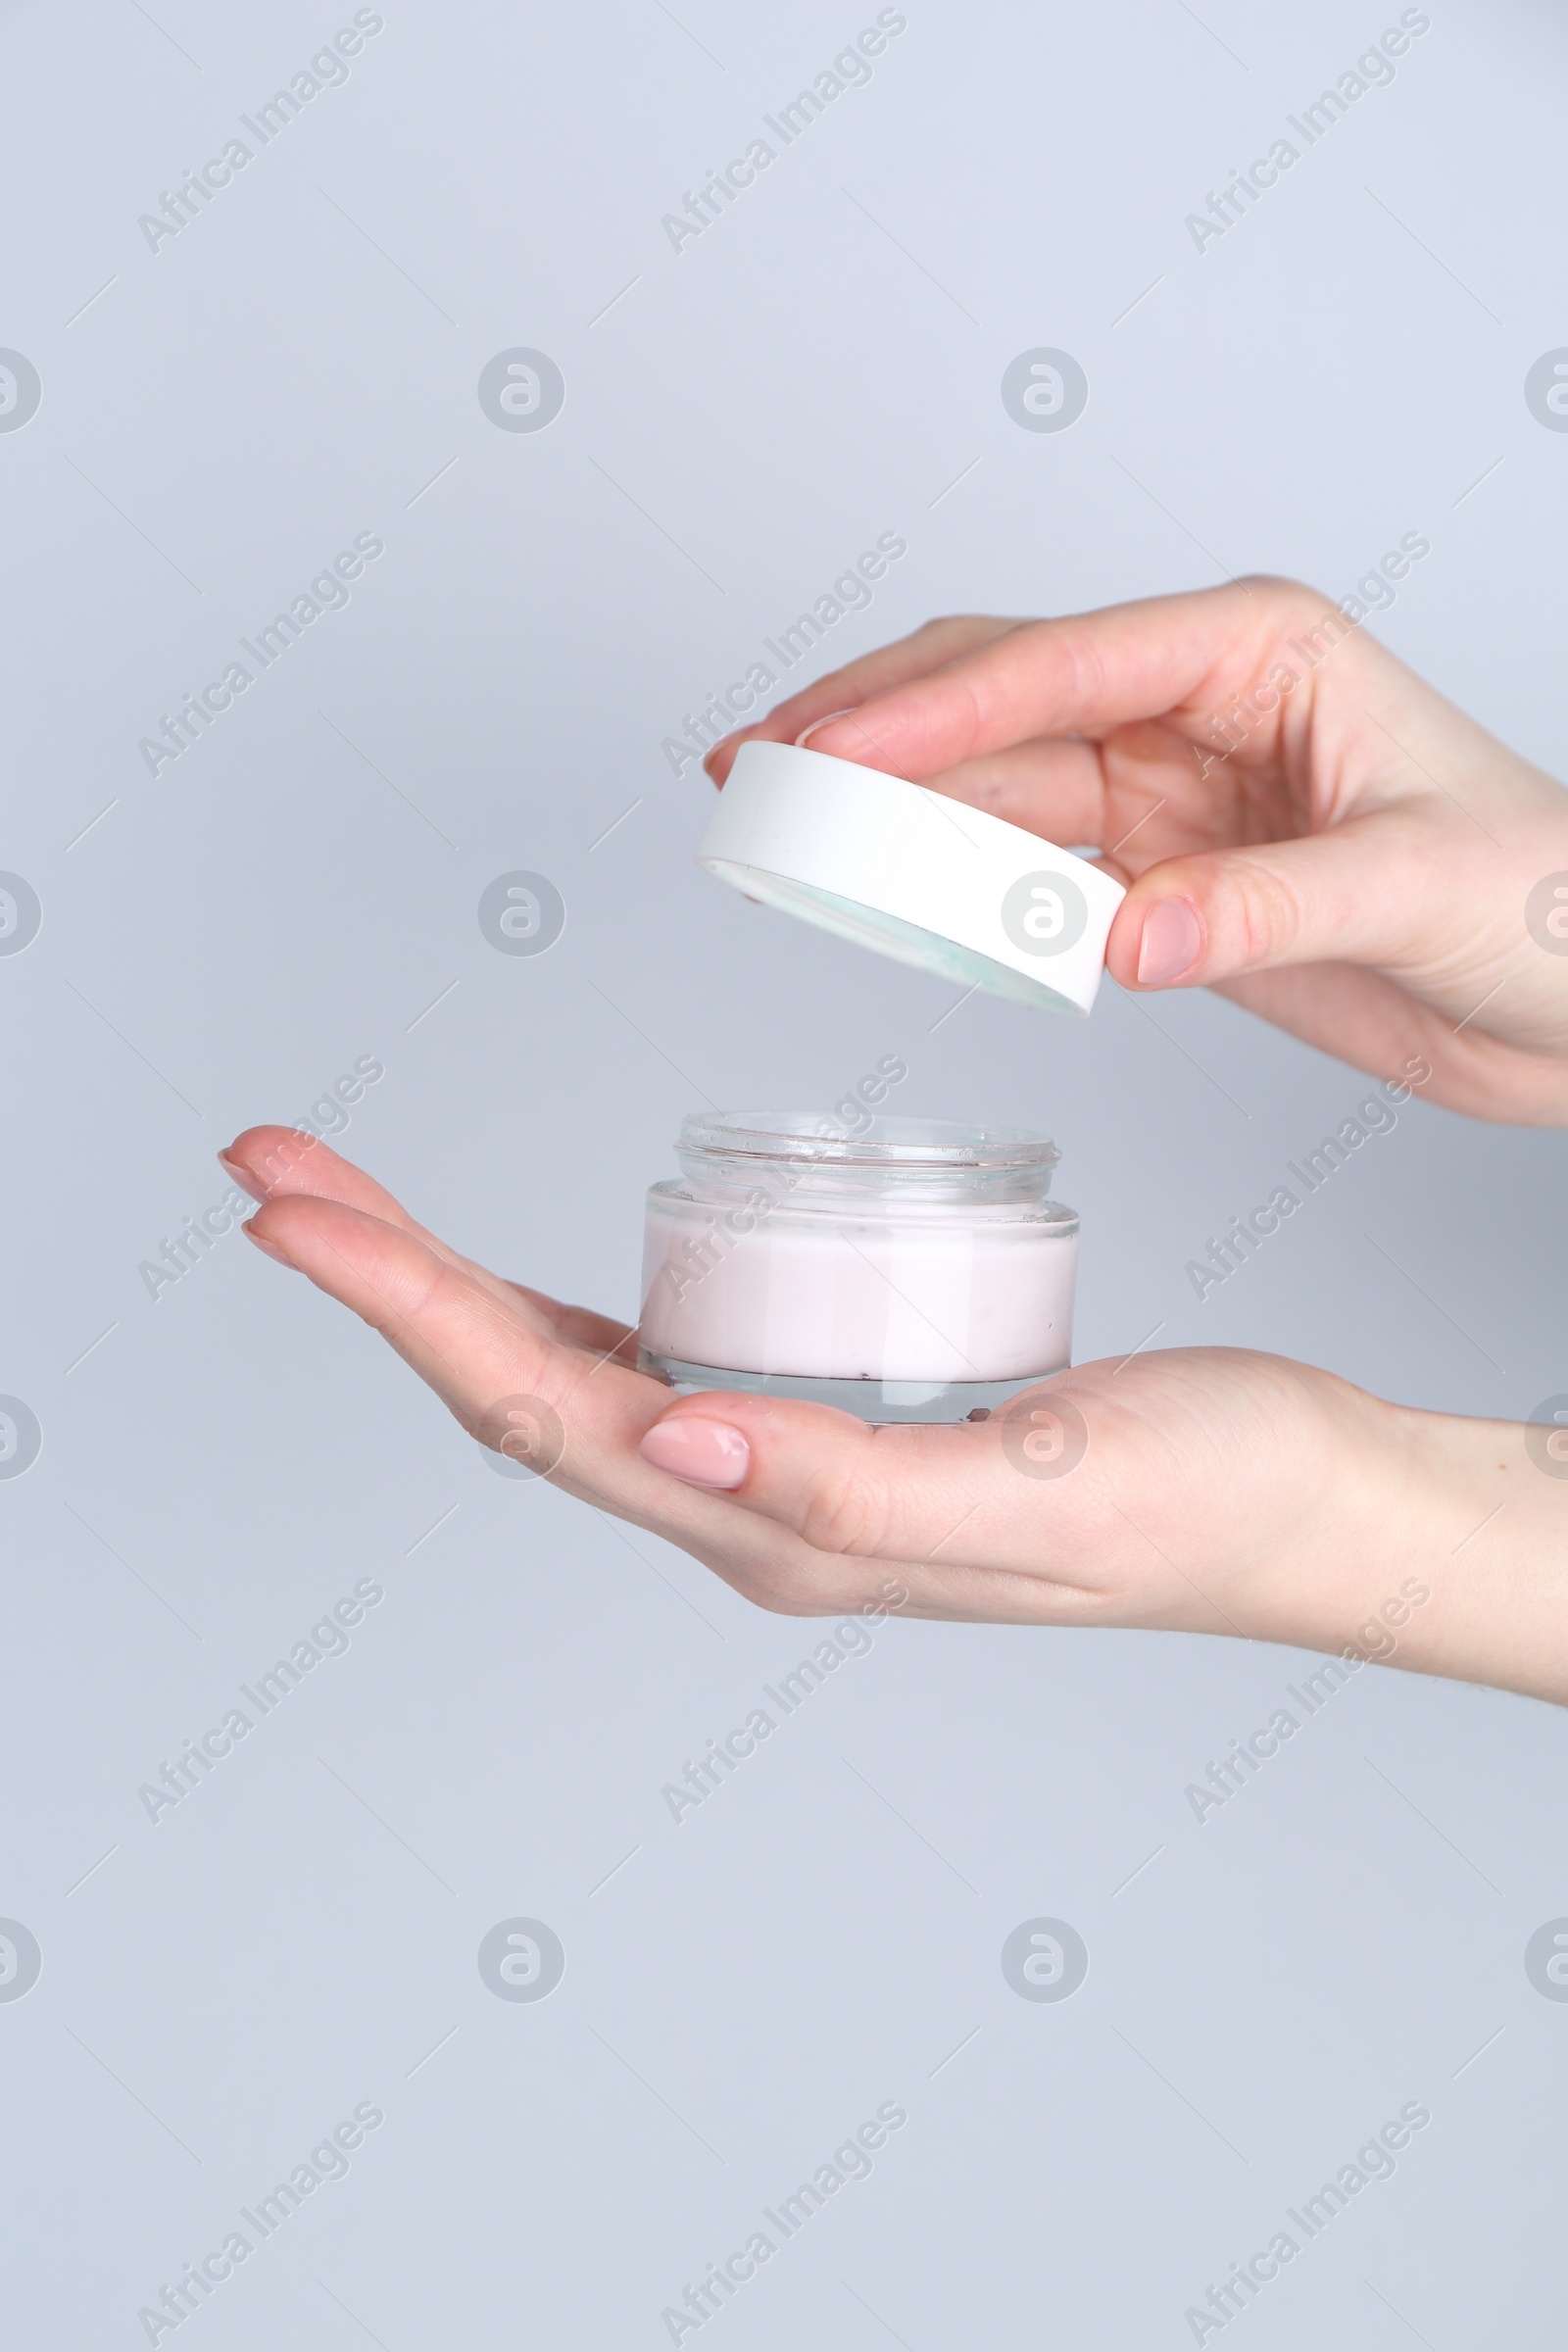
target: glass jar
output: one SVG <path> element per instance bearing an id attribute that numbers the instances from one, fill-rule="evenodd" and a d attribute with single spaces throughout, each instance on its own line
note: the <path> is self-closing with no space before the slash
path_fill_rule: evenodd
<path id="1" fill-rule="evenodd" d="M 1058 1151 L 1049 1140 L 1015 1131 L 936 1120 L 875 1116 L 856 1135 L 829 1117 L 804 1113 L 742 1111 L 686 1116 L 676 1148 L 682 1178 L 653 1185 L 648 1196 L 638 1364 L 681 1391 L 733 1390 L 823 1401 L 876 1422 L 956 1422 L 1000 1405 L 1016 1391 L 1069 1363 L 1079 1217 L 1047 1197 Z"/>

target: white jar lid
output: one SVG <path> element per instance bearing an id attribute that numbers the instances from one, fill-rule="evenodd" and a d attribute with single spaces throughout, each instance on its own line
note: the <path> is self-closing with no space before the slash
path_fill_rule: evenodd
<path id="1" fill-rule="evenodd" d="M 904 962 L 1030 1005 L 1083 1017 L 1092 1007 L 1103 969 L 1106 935 L 1125 890 L 1100 867 L 990 813 L 894 776 L 801 747 L 752 740 L 741 747 L 697 854 L 703 867 L 751 896 Z"/>

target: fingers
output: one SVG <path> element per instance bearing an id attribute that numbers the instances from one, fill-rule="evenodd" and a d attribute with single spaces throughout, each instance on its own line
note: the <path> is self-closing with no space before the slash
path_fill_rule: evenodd
<path id="1" fill-rule="evenodd" d="M 498 1298 L 517 1298 L 560 1339 L 586 1348 L 596 1355 L 614 1353 L 621 1362 L 635 1362 L 635 1336 L 626 1327 L 584 1309 L 564 1307 L 545 1295 L 509 1282 L 466 1258 L 413 1219 L 387 1189 L 306 1131 L 260 1125 L 244 1131 L 218 1158 L 232 1179 L 256 1200 L 307 1198 L 339 1202 L 416 1238 L 444 1262 L 462 1270 Z M 250 1234 L 260 1245 L 271 1230 L 253 1221 Z"/>
<path id="2" fill-rule="evenodd" d="M 265 1125 L 243 1131 L 218 1158 L 237 1183 L 259 1202 L 274 1197 L 305 1195 L 348 1204 L 407 1232 L 418 1233 L 435 1247 L 434 1237 L 425 1234 L 382 1186 L 307 1131 Z"/>
<path id="3" fill-rule="evenodd" d="M 563 1351 L 520 1302 L 505 1299 L 418 1233 L 337 1200 L 299 1193 L 277 1195 L 263 1207 L 245 1230 L 380 1333 L 472 1431 L 498 1399 L 511 1395 L 538 1396 L 559 1411 L 561 1396 L 582 1380 L 581 1358 Z"/>
<path id="4" fill-rule="evenodd" d="M 831 712 L 851 710 L 874 694 L 923 675 L 979 645 L 1023 624 L 1011 620 L 982 616 L 961 616 L 931 621 L 906 638 L 872 652 L 817 680 L 775 708 L 764 719 L 730 733 L 706 756 L 703 764 L 715 784 L 723 786 L 741 743 L 755 738 L 790 744 Z"/>
<path id="5" fill-rule="evenodd" d="M 1200 1356 L 1144 1359 L 1124 1390 L 1110 1389 L 1125 1367 L 1102 1365 L 1044 1382 L 990 1422 L 955 1428 L 871 1429 L 848 1414 L 750 1396 L 671 1397 L 661 1384 L 558 1340 L 523 1294 L 491 1287 L 415 1231 L 319 1193 L 274 1191 L 246 1231 L 272 1255 L 302 1273 L 378 1331 L 442 1397 L 469 1433 L 593 1504 L 680 1544 L 749 1598 L 787 1615 L 839 1614 L 873 1602 L 922 1616 L 1010 1622 L 1172 1625 L 1194 1630 L 1246 1630 L 1199 1563 L 1182 1566 L 1197 1527 L 1205 1560 L 1213 1546 L 1212 1496 L 1222 1493 L 1251 1553 L 1273 1562 L 1323 1478 L 1311 1447 L 1292 1442 L 1292 1413 L 1258 1407 L 1269 1359 L 1240 1358 L 1229 1373 Z M 1236 1402 L 1215 1395 L 1228 1381 L 1268 1427 L 1265 1446 L 1235 1440 Z M 1274 1366 L 1274 1388 L 1304 1386 L 1298 1367 Z M 1278 1495 L 1269 1446 L 1294 1473 Z M 1064 1457 L 1060 1442 L 1075 1426 L 1084 1443 Z"/>
<path id="6" fill-rule="evenodd" d="M 1176 756 L 1178 814 L 1143 837 L 1125 869 L 1138 876 L 1110 930 L 1107 966 L 1125 987 L 1223 986 L 1264 972 L 1328 962 L 1373 966 L 1396 976 L 1440 1013 L 1462 1021 L 1518 967 L 1525 951 L 1512 911 L 1531 880 L 1471 801 L 1518 833 L 1521 768 L 1323 598 L 1292 582 L 1260 579 L 1048 621 L 944 623 L 822 680 L 748 733 L 788 741 L 809 726 L 812 749 L 937 786 L 1065 846 L 1099 846 L 1108 859 L 1172 799 L 1168 789 L 1121 823 L 1122 780 Z M 1532 1017 L 1553 1042 L 1561 1025 L 1556 1001 Z M 1438 780 L 1458 755 L 1463 792 Z M 710 763 L 725 772 L 739 739 L 730 737 Z M 1199 756 L 1187 776 L 1182 746 Z"/>
<path id="7" fill-rule="evenodd" d="M 558 1417 L 560 1452 L 549 1473 L 569 1490 L 654 1524 L 646 1508 L 658 1490 L 636 1452 L 637 1440 L 668 1401 L 668 1390 L 609 1360 L 592 1360 L 577 1346 L 563 1346 L 511 1286 L 488 1286 L 471 1270 L 418 1234 L 326 1198 L 296 1194 L 274 1196 L 244 1230 L 376 1330 L 436 1393 L 469 1433 L 501 1451 L 507 1425 L 495 1413 L 506 1399 L 530 1399 Z M 694 1512 L 687 1508 L 662 1530 L 681 1543 Z"/>
<path id="8" fill-rule="evenodd" d="M 669 1390 L 611 1360 L 596 1362 L 555 1340 L 518 1296 L 503 1296 L 417 1233 L 322 1195 L 278 1190 L 245 1229 L 254 1240 L 377 1330 L 479 1441 L 526 1460 L 501 1439 L 513 1432 L 543 1443 L 542 1471 L 556 1485 L 686 1549 L 749 1598 L 779 1613 L 820 1616 L 858 1607 L 875 1595 L 879 1580 L 862 1564 L 823 1555 L 761 1515 L 738 1510 L 726 1496 L 669 1478 L 640 1457 L 637 1441 L 669 1403 Z M 916 1614 L 962 1615 L 936 1591 L 909 1603 Z M 526 1406 L 510 1420 L 498 1408 Z"/>
<path id="9" fill-rule="evenodd" d="M 816 1553 L 902 1563 L 948 1587 L 971 1574 L 1052 1587 L 1054 1607 L 1087 1612 L 1119 1544 L 1113 1517 L 1102 1498 L 1097 1475 L 1080 1467 L 1069 1494 L 1063 1481 L 1055 1492 L 1009 1461 L 1000 1424 L 875 1427 L 829 1408 L 729 1393 L 683 1396 L 660 1417 L 641 1440 L 643 1458 L 676 1478 L 722 1494 L 799 1536 Z M 1035 1599 L 1026 1613 L 1039 1616 L 1044 1604 Z"/>
<path id="10" fill-rule="evenodd" d="M 1068 739 L 1041 739 L 962 762 L 927 780 L 931 789 L 1055 842 L 1059 846 L 1106 846 L 1107 795 L 1098 752 L 1090 743 Z"/>
<path id="11" fill-rule="evenodd" d="M 811 748 L 916 780 L 1039 736 L 1102 730 L 1141 718 L 1190 710 L 1195 726 L 1218 709 L 1233 676 L 1239 686 L 1267 675 L 1266 655 L 1300 617 L 1308 593 L 1285 583 L 1257 582 L 1112 607 L 1088 614 L 1017 624 L 960 652 L 936 670 L 871 691 L 848 716 L 828 720 L 813 734 Z M 821 708 L 825 714 L 842 698 L 843 677 Z"/>
<path id="12" fill-rule="evenodd" d="M 502 1287 L 545 1318 L 559 1341 L 582 1348 L 598 1357 L 612 1358 L 635 1370 L 637 1350 L 637 1330 L 589 1309 L 563 1303 L 522 1284 L 505 1283 Z"/>
<path id="13" fill-rule="evenodd" d="M 1117 910 L 1107 942 L 1107 968 L 1127 988 L 1215 985 L 1265 970 L 1330 961 L 1366 964 L 1421 978 L 1423 995 L 1463 997 L 1491 947 L 1475 909 L 1502 897 L 1477 878 L 1488 859 L 1485 840 L 1476 852 L 1464 817 L 1434 797 L 1353 817 L 1305 838 L 1168 859 L 1142 872 Z"/>
<path id="14" fill-rule="evenodd" d="M 1338 1560 L 1360 1555 L 1367 1540 L 1368 1466 L 1384 1459 L 1383 1406 L 1326 1374 L 1243 1350 L 1191 1349 L 1090 1364 L 1033 1385 L 981 1424 L 870 1429 L 847 1414 L 752 1396 L 703 1394 L 675 1401 L 643 1436 L 642 1455 L 733 1512 L 784 1530 L 821 1558 L 884 1560 L 932 1612 L 1016 1622 L 1128 1624 L 1300 1639 L 1302 1586 L 1326 1545 Z"/>
<path id="15" fill-rule="evenodd" d="M 484 1277 L 425 1235 L 363 1173 L 284 1130 L 249 1130 L 226 1158 L 255 1182 L 265 1173 L 270 1194 L 245 1231 L 262 1249 L 361 1316 L 427 1382 L 470 1434 L 592 1503 L 681 1545 L 749 1598 L 779 1613 L 821 1616 L 889 1602 L 891 1569 L 900 1611 L 918 1616 L 1008 1622 L 1104 1622 L 1130 1614 L 1133 1574 L 1125 1524 L 1108 1514 L 1094 1478 L 1084 1474 L 1064 1510 L 1010 1465 L 998 1432 L 984 1428 L 871 1430 L 846 1414 L 756 1397 L 692 1397 L 671 1405 L 669 1391 L 587 1343 L 619 1343 L 619 1326 Z M 1185 1598 L 1151 1603 L 1146 1592 L 1136 1603 L 1148 1623 Z M 342 1194 L 382 1200 L 390 1213 L 381 1217 Z M 568 1345 L 544 1318 L 549 1305 Z"/>

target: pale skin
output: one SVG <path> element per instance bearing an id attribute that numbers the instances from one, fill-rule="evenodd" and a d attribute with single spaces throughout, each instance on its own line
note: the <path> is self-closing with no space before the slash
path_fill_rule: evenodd
<path id="1" fill-rule="evenodd" d="M 794 1615 L 838 1614 L 875 1602 L 920 1617 L 1232 1634 L 1363 1656 L 1568 1703 L 1568 1481 L 1544 1470 L 1522 1426 L 1416 1411 L 1374 1397 L 1326 1371 L 1242 1350 L 1186 1348 L 1089 1363 L 1041 1385 L 1040 1402 L 1081 1414 L 1088 1450 L 1063 1476 L 1024 1468 L 999 1422 L 876 1429 L 826 1407 L 723 1394 L 680 1397 L 635 1369 L 635 1332 L 488 1273 L 422 1229 L 368 1175 L 292 1130 L 260 1126 L 239 1136 L 222 1164 L 263 1204 L 245 1232 L 380 1331 L 469 1430 L 495 1440 L 497 1402 L 520 1396 L 552 1408 L 565 1441 L 553 1483 L 681 1546 L 760 1606 Z M 1058 620 L 946 619 L 823 679 L 709 755 L 719 785 L 746 735 L 795 741 L 932 786 L 1063 845 L 1093 844 L 1129 892 L 1109 935 L 1109 970 L 1126 988 L 1208 985 L 1375 1077 L 1424 1059 L 1427 1099 L 1497 1122 L 1568 1125 L 1568 959 L 1539 946 L 1523 920 L 1531 889 L 1568 866 L 1568 793 L 1466 718 L 1359 630 L 1306 660 L 1328 601 L 1289 582 L 1255 580 Z M 1210 723 L 1257 687 L 1225 735 Z"/>

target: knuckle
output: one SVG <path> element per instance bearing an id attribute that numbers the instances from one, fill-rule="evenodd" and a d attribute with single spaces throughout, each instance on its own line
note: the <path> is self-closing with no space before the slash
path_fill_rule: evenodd
<path id="1" fill-rule="evenodd" d="M 814 1549 L 831 1554 L 875 1554 L 880 1548 L 888 1527 L 889 1503 L 885 1484 L 859 1462 L 852 1462 L 822 1475 L 809 1491 L 801 1524 L 801 1535 Z"/>
<path id="2" fill-rule="evenodd" d="M 1303 910 L 1296 891 L 1278 869 L 1244 861 L 1236 871 L 1236 902 L 1240 917 L 1240 946 L 1249 963 L 1290 954 L 1302 931 Z"/>
<path id="3" fill-rule="evenodd" d="M 1066 664 L 1066 688 L 1070 710 L 1086 711 L 1100 708 L 1105 680 L 1104 647 L 1099 633 L 1091 628 L 1069 627 L 1061 632 L 1058 642 Z"/>
<path id="4" fill-rule="evenodd" d="M 1240 589 L 1251 595 L 1265 596 L 1278 601 L 1287 601 L 1310 596 L 1311 592 L 1307 585 L 1291 576 L 1258 570 L 1240 575 L 1232 584 L 1233 589 Z"/>
<path id="5" fill-rule="evenodd" d="M 1307 610 L 1320 611 L 1326 599 L 1323 594 L 1305 582 L 1291 575 L 1257 571 L 1239 576 L 1223 594 L 1232 594 L 1240 590 L 1249 600 L 1260 602 L 1274 609 L 1281 617 L 1292 617 Z"/>

